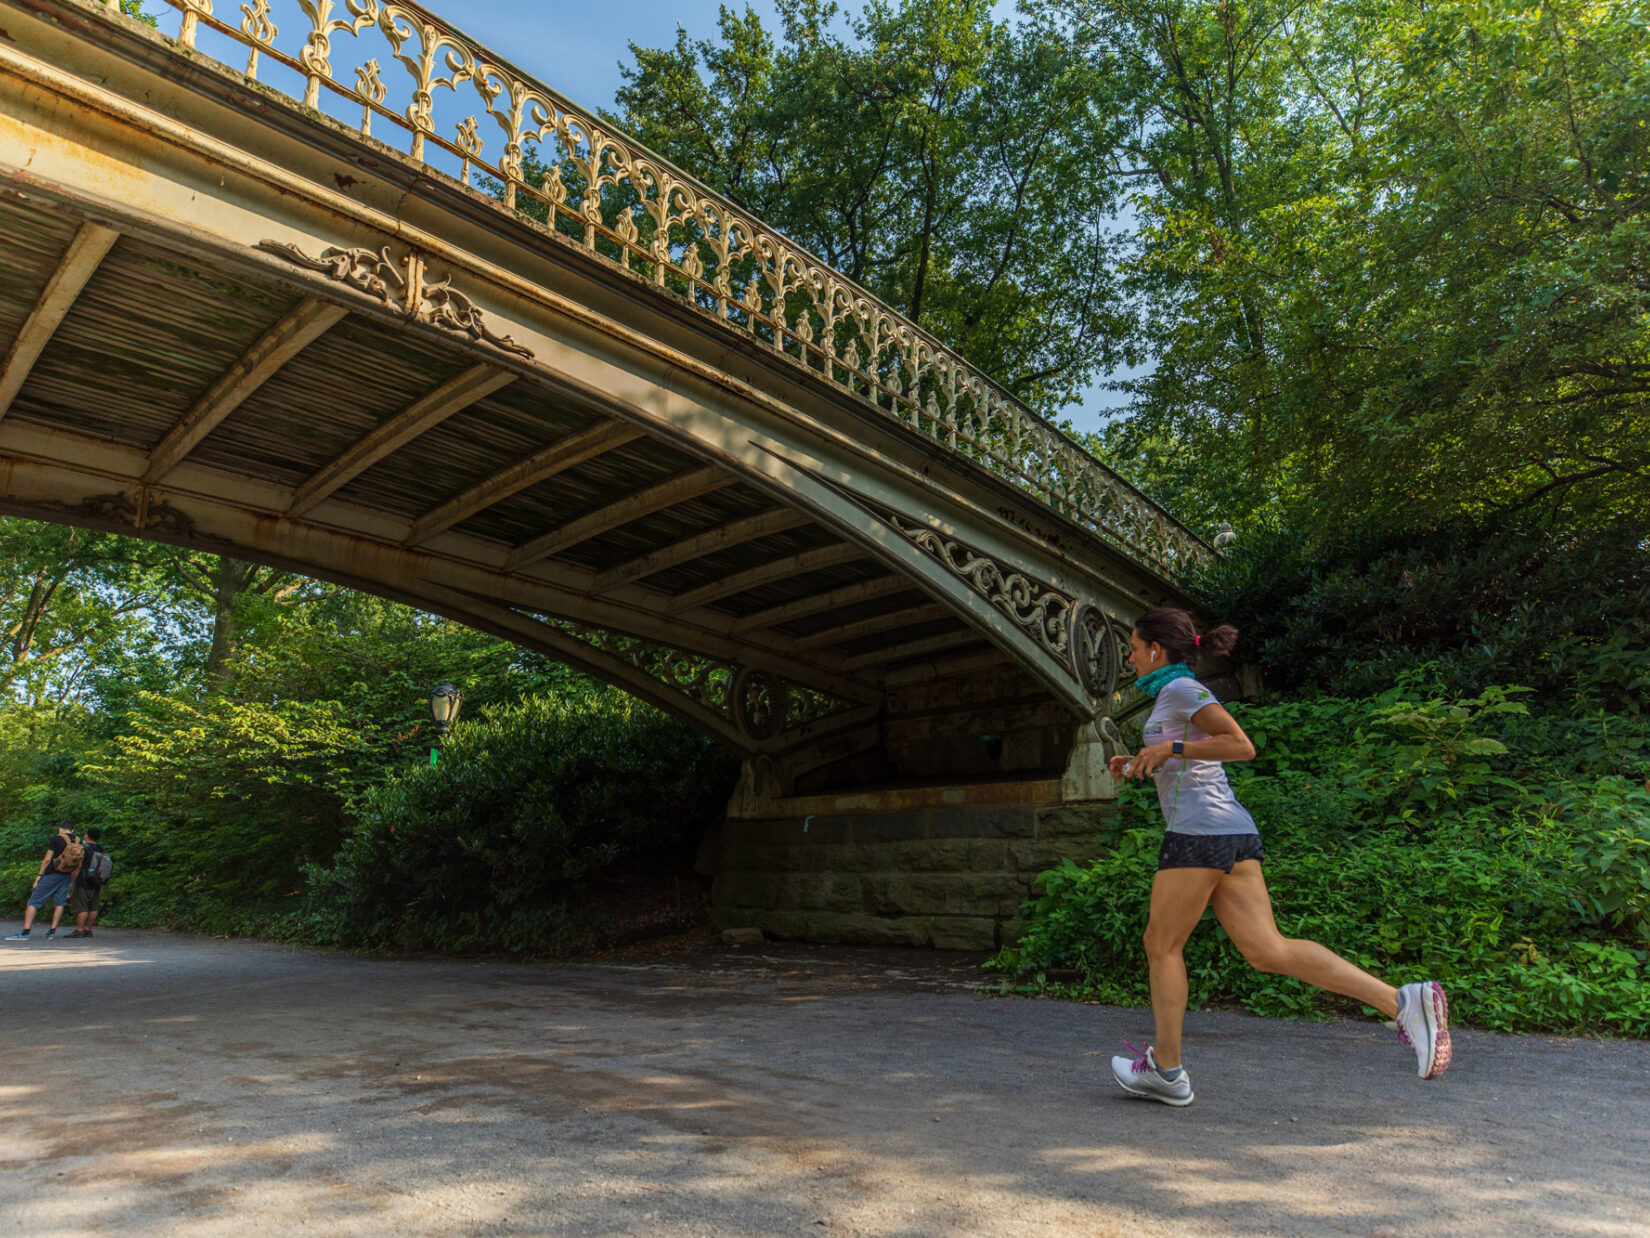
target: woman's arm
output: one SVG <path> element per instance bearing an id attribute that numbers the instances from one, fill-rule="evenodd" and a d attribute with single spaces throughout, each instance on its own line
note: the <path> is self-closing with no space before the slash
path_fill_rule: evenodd
<path id="1" fill-rule="evenodd" d="M 1253 744 L 1236 721 L 1220 704 L 1214 703 L 1203 707 L 1192 715 L 1191 721 L 1209 735 L 1207 739 L 1185 741 L 1183 755 L 1187 758 L 1228 762 L 1239 762 L 1254 759 L 1256 752 Z M 1144 748 L 1134 757 L 1128 771 L 1128 777 L 1141 778 L 1149 776 L 1167 760 L 1173 759 L 1172 741 L 1165 741 Z M 1121 774 L 1120 769 L 1114 769 L 1114 776 Z"/>

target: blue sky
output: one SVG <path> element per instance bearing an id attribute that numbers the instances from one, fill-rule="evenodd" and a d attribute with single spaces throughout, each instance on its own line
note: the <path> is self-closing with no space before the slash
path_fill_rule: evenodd
<path id="1" fill-rule="evenodd" d="M 678 24 L 694 38 L 714 37 L 720 4 L 715 0 L 622 0 L 618 3 L 543 4 L 520 0 L 489 0 L 469 8 L 449 0 L 424 0 L 429 8 L 536 77 L 588 108 L 611 107 L 615 92 L 622 83 L 618 63 L 629 60 L 629 42 L 658 47 L 673 43 Z M 731 0 L 734 10 L 754 9 L 771 29 L 778 30 L 777 9 L 767 0 Z M 1015 5 L 999 1 L 997 8 L 1004 19 L 1011 17 Z"/>

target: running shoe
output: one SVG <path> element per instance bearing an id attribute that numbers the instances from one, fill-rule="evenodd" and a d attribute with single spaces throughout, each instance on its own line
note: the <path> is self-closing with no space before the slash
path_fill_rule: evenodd
<path id="1" fill-rule="evenodd" d="M 1419 1078 L 1428 1079 L 1438 1078 L 1450 1065 L 1452 1052 L 1448 1021 L 1448 1002 L 1443 988 L 1435 981 L 1406 984 L 1399 991 L 1399 1011 L 1396 1021 L 1398 1034 L 1402 1042 L 1414 1050 L 1417 1060 Z"/>
<path id="2" fill-rule="evenodd" d="M 24 930 L 6 937 L 5 940 L 12 941 L 23 941 L 32 940 L 32 936 L 30 931 Z"/>
<path id="3" fill-rule="evenodd" d="M 90 933 L 82 930 L 77 929 L 67 934 L 67 939 L 71 940 L 76 939 L 81 939 L 92 936 Z"/>
<path id="4" fill-rule="evenodd" d="M 44 936 L 46 940 L 50 940 L 56 938 L 56 928 L 52 929 L 48 929 Z"/>
<path id="5" fill-rule="evenodd" d="M 1183 1067 L 1178 1077 L 1172 1082 L 1163 1078 L 1157 1067 L 1154 1056 L 1154 1049 L 1150 1046 L 1142 1053 L 1126 1040 L 1125 1043 L 1137 1056 L 1118 1055 L 1111 1058 L 1111 1068 L 1115 1079 L 1124 1090 L 1132 1095 L 1179 1107 L 1190 1104 L 1194 1098 L 1188 1074 Z"/>

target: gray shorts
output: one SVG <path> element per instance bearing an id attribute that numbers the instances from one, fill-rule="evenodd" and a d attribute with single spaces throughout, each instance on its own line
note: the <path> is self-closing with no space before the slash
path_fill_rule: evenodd
<path id="1" fill-rule="evenodd" d="M 28 905 L 39 909 L 51 902 L 60 907 L 69 899 L 72 874 L 49 872 L 40 877 L 28 900 Z"/>

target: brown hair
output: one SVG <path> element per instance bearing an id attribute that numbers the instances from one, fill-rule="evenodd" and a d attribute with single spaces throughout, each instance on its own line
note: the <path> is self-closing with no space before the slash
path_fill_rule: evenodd
<path id="1" fill-rule="evenodd" d="M 1190 665 L 1202 658 L 1223 656 L 1236 645 L 1238 630 L 1230 624 L 1221 625 L 1200 636 L 1190 612 L 1174 608 L 1156 608 L 1145 613 L 1134 621 L 1134 630 L 1147 645 L 1155 642 L 1161 645 L 1172 662 L 1184 662 Z"/>

